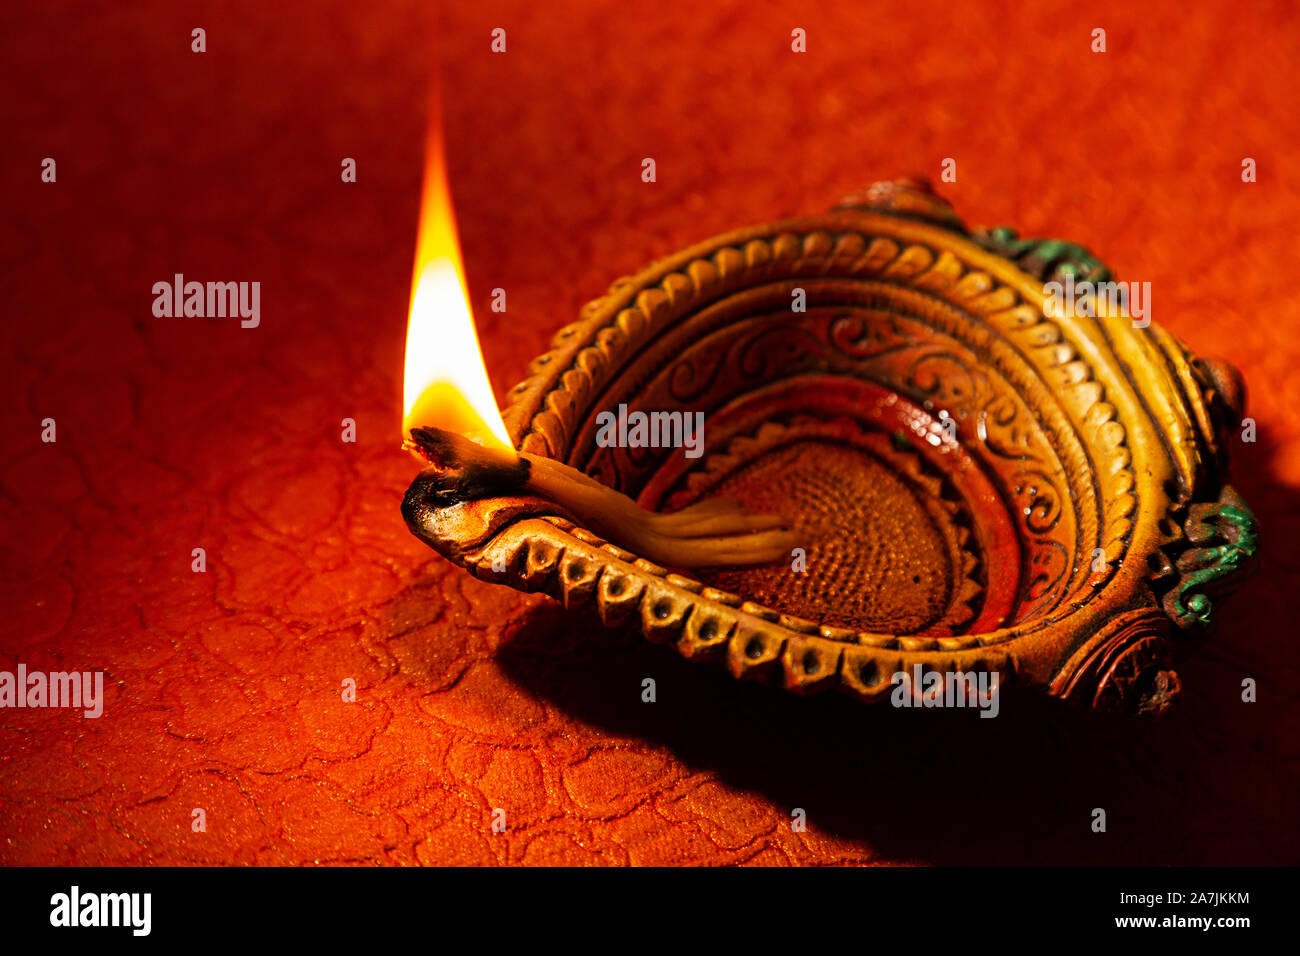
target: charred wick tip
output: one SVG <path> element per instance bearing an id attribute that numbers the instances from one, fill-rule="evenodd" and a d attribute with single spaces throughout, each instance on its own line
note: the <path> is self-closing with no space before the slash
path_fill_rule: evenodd
<path id="1" fill-rule="evenodd" d="M 483 447 L 456 433 L 429 426 L 418 426 L 411 429 L 410 434 L 411 443 L 417 451 L 436 467 L 449 470 L 459 468 L 465 460 L 476 458 L 474 451 L 483 452 Z"/>
<path id="2" fill-rule="evenodd" d="M 432 427 L 422 426 L 411 429 L 410 436 L 413 447 L 432 465 L 414 481 L 404 497 L 402 509 L 408 524 L 414 528 L 429 509 L 446 507 L 473 499 L 519 494 L 530 475 L 530 461 L 511 450 L 484 446 L 455 433 Z"/>

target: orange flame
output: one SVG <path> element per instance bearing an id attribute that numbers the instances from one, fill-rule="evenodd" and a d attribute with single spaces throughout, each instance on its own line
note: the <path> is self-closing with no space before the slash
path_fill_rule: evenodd
<path id="1" fill-rule="evenodd" d="M 438 94 L 435 88 L 431 95 L 431 111 L 405 356 L 403 433 L 416 426 L 430 425 L 459 433 L 488 445 L 512 446 L 491 389 L 471 313 L 445 165 Z"/>

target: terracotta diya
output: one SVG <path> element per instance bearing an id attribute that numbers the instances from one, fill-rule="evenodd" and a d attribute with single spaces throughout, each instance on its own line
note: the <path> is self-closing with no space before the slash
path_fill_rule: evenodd
<path id="1" fill-rule="evenodd" d="M 1238 373 L 1224 362 L 1200 359 L 1153 323 L 1141 329 L 1126 315 L 1057 317 L 1043 286 L 1051 280 L 1110 281 L 1109 269 L 1081 247 L 1058 240 L 1020 239 L 1010 229 L 968 230 L 947 204 L 919 182 L 876 183 L 827 214 L 741 229 L 690 247 L 613 284 L 533 362 L 502 415 L 513 445 L 467 480 L 460 449 L 424 449 L 434 462 L 408 489 L 402 510 L 412 531 L 441 554 L 482 579 L 551 595 L 569 608 L 592 607 L 608 627 L 630 626 L 682 653 L 803 694 L 837 689 L 870 702 L 889 697 L 895 672 L 997 672 L 1002 680 L 1094 708 L 1162 712 L 1180 691 L 1174 665 L 1208 637 L 1220 602 L 1248 568 L 1257 544 L 1253 516 L 1226 480 L 1228 434 L 1241 420 L 1243 389 Z M 704 413 L 703 453 L 597 442 L 598 418 L 622 411 Z M 550 491 L 566 485 L 567 466 L 659 515 L 665 531 L 640 537 L 655 560 L 601 525 L 600 508 Z M 723 527 L 759 543 L 755 551 L 675 550 L 673 536 L 686 527 Z M 755 514 L 780 518 L 746 526 Z"/>

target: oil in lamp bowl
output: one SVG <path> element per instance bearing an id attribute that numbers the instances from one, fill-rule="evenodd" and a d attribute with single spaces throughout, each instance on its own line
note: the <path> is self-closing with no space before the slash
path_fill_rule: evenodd
<path id="1" fill-rule="evenodd" d="M 549 594 L 569 608 L 591 607 L 609 627 L 631 627 L 691 658 L 719 663 L 737 677 L 775 683 L 800 694 L 840 690 L 868 702 L 888 698 L 896 672 L 998 672 L 1000 680 L 1099 709 L 1158 714 L 1180 691 L 1175 665 L 1210 634 L 1219 604 L 1252 563 L 1256 538 L 1253 516 L 1226 480 L 1228 434 L 1241 419 L 1243 387 L 1230 365 L 1199 359 L 1155 323 L 1141 329 L 1125 315 L 1057 317 L 1043 284 L 1070 275 L 1078 282 L 1110 280 L 1106 266 L 1068 241 L 1021 239 L 1009 229 L 969 230 L 924 183 L 876 183 L 824 215 L 741 229 L 693 246 L 614 283 L 529 366 L 529 377 L 511 391 L 504 419 L 517 449 L 567 463 L 656 511 L 671 511 L 719 494 L 789 518 L 800 546 L 787 560 L 756 567 L 683 572 L 653 564 L 580 526 L 542 498 L 489 496 L 406 509 L 411 530 L 439 552 L 482 579 Z M 622 406 L 630 410 L 704 412 L 704 453 L 691 459 L 679 448 L 601 447 L 596 415 Z M 423 494 L 418 478 L 407 503 Z"/>

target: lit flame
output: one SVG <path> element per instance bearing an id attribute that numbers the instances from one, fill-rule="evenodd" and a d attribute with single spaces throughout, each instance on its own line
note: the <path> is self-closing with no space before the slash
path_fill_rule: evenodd
<path id="1" fill-rule="evenodd" d="M 433 91 L 420 220 L 413 276 L 405 359 L 403 433 L 418 425 L 434 426 L 459 433 L 486 444 L 513 447 L 494 399 L 473 322 L 446 173 L 437 90 Z"/>

